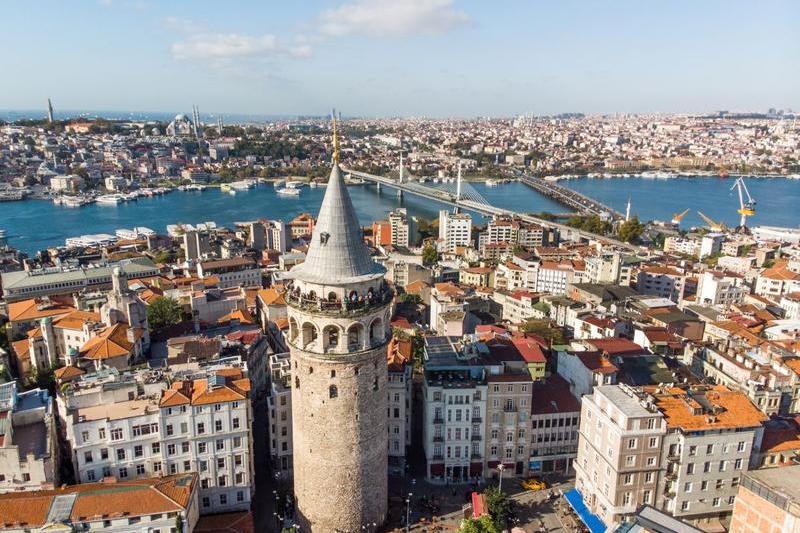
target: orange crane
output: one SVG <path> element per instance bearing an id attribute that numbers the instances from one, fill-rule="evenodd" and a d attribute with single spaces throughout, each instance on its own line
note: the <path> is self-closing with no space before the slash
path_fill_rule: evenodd
<path id="1" fill-rule="evenodd" d="M 697 212 L 700 217 L 707 225 L 710 230 L 716 232 L 724 232 L 727 228 L 724 223 L 718 222 L 715 221 L 698 210 Z"/>
<path id="2" fill-rule="evenodd" d="M 671 223 L 676 226 L 680 224 L 681 221 L 690 210 L 690 208 L 686 208 L 685 210 L 679 213 L 674 213 L 672 219 L 671 218 Z"/>

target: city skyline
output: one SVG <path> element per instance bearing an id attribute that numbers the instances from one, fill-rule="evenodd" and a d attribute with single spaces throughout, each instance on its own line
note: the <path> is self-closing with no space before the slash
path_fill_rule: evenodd
<path id="1" fill-rule="evenodd" d="M 701 113 L 724 109 L 739 111 L 798 108 L 800 75 L 786 67 L 800 51 L 800 40 L 790 29 L 800 18 L 800 7 L 790 2 L 770 2 L 769 8 L 744 2 L 678 3 L 654 7 L 619 1 L 612 6 L 551 5 L 513 2 L 494 12 L 481 3 L 450 0 L 415 0 L 399 4 L 376 0 L 344 0 L 267 8 L 245 1 L 224 13 L 208 2 L 163 5 L 142 1 L 102 0 L 65 6 L 52 2 L 6 9 L 6 25 L 0 43 L 16 53 L 3 55 L 0 66 L 12 81 L 0 106 L 8 110 L 42 109 L 50 96 L 58 109 L 162 112 L 183 111 L 195 102 L 204 112 L 267 115 L 324 115 L 333 102 L 354 116 L 425 116 L 448 117 L 509 116 L 521 113 Z"/>

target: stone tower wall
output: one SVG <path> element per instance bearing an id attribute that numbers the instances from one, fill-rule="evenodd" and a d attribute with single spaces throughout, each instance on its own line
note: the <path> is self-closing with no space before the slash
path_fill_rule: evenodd
<path id="1" fill-rule="evenodd" d="M 295 494 L 297 505 L 297 521 L 302 533 L 362 532 L 362 525 L 385 522 L 387 509 L 388 457 L 387 413 L 387 377 L 386 346 L 383 342 L 379 347 L 344 355 L 315 353 L 292 347 L 292 410 Z"/>

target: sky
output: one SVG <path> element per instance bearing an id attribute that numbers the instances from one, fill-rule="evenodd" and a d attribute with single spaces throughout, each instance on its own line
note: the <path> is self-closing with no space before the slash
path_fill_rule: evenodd
<path id="1" fill-rule="evenodd" d="M 3 0 L 0 9 L 0 110 L 41 109 L 49 96 L 57 109 L 189 112 L 194 103 L 204 112 L 277 115 L 326 114 L 333 106 L 350 116 L 477 117 L 570 112 L 601 113 L 708 112 L 723 109 L 745 111 L 778 108 L 800 110 L 800 4 L 797 0 L 606 1 L 548 0 L 190 0 Z"/>

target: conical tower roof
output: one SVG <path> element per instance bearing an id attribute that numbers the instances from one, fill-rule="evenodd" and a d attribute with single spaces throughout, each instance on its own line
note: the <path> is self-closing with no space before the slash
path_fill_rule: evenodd
<path id="1" fill-rule="evenodd" d="M 342 285 L 373 279 L 384 275 L 386 269 L 371 259 L 369 250 L 363 241 L 363 234 L 338 164 L 335 160 L 333 166 L 305 261 L 291 270 L 290 277 L 303 281 L 336 285 Z"/>

